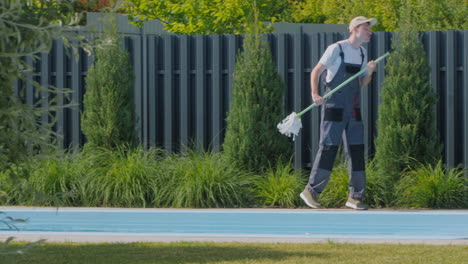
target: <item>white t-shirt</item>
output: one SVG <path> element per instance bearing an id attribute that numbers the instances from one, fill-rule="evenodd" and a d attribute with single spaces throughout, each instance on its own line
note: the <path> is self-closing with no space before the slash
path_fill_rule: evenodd
<path id="1" fill-rule="evenodd" d="M 360 48 L 356 48 L 352 47 L 351 43 L 346 39 L 335 43 L 328 46 L 325 52 L 319 61 L 319 63 L 324 65 L 327 69 L 326 78 L 326 82 L 330 82 L 333 78 L 337 72 L 341 63 L 340 49 L 338 45 L 340 43 L 343 50 L 345 63 L 360 64 L 362 60 Z M 363 47 L 362 47 L 364 58 L 361 68 L 362 69 L 367 66 L 367 50 Z M 365 75 L 366 73 L 362 74 Z"/>

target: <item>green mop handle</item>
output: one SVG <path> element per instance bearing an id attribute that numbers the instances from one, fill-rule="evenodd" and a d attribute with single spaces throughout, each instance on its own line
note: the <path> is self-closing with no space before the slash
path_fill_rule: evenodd
<path id="1" fill-rule="evenodd" d="M 336 92 L 344 86 L 346 85 L 357 77 L 364 73 L 366 70 L 367 72 L 367 66 L 365 66 L 362 70 L 357 73 L 349 78 L 338 86 L 322 97 L 325 99 L 329 97 L 334 93 Z M 300 118 L 304 113 L 305 113 L 311 109 L 317 104 L 313 103 L 305 109 L 296 115 Z M 385 58 L 390 54 L 390 51 L 389 51 L 375 60 L 375 63 L 377 63 L 384 59 Z"/>

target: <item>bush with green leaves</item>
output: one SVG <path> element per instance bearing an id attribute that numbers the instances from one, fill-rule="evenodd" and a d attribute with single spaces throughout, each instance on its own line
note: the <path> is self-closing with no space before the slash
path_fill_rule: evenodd
<path id="1" fill-rule="evenodd" d="M 464 170 L 457 168 L 448 169 L 443 167 L 442 161 L 438 161 L 437 165 L 430 165 L 419 164 L 404 174 L 403 178 L 398 182 L 397 189 L 397 194 L 396 205 L 400 207 L 431 208 L 468 208 L 468 180 L 464 175 Z"/>
<path id="2" fill-rule="evenodd" d="M 258 34 L 248 34 L 244 41 L 244 49 L 237 58 L 232 91 L 232 103 L 227 119 L 226 135 L 223 146 L 225 155 L 233 162 L 239 166 L 252 171 L 261 171 L 283 160 L 290 160 L 292 153 L 292 148 L 287 138 L 279 133 L 276 126 L 284 117 L 283 95 L 285 90 L 284 82 L 276 70 L 267 42 Z"/>
<path id="3" fill-rule="evenodd" d="M 96 50 L 96 62 L 89 70 L 86 79 L 87 85 L 83 100 L 83 105 L 84 109 L 81 120 L 82 124 L 82 130 L 88 141 L 87 143 L 100 147 L 104 147 L 109 149 L 113 149 L 121 145 L 134 143 L 135 130 L 133 102 L 133 94 L 134 73 L 130 61 L 129 54 L 121 48 L 120 41 L 117 32 L 117 24 L 115 20 L 115 16 L 111 14 L 106 14 L 104 21 L 106 24 L 104 45 Z"/>
<path id="4" fill-rule="evenodd" d="M 255 177 L 244 171 L 228 160 L 220 153 L 214 153 L 190 150 L 185 154 L 173 154 L 164 160 L 165 175 L 160 180 L 161 189 L 165 187 L 166 191 L 158 194 L 154 202 L 155 206 L 172 207 L 205 208 L 234 207 L 236 208 L 245 206 L 250 199 L 249 187 L 252 183 Z"/>
<path id="5" fill-rule="evenodd" d="M 254 182 L 253 192 L 257 201 L 258 205 L 272 207 L 276 206 L 283 207 L 294 207 L 301 204 L 298 193 L 299 194 L 305 186 L 307 178 L 299 171 L 295 171 L 291 168 L 291 164 L 279 162 L 276 167 L 268 169 L 265 173 Z"/>
<path id="6" fill-rule="evenodd" d="M 400 25 L 400 29 L 392 43 L 394 50 L 389 58 L 385 67 L 387 74 L 382 85 L 381 102 L 379 106 L 379 114 L 377 122 L 378 135 L 375 142 L 376 146 L 375 161 L 379 171 L 379 176 L 389 184 L 386 188 L 394 188 L 390 185 L 399 179 L 406 168 L 416 162 L 432 164 L 440 158 L 441 146 L 435 124 L 435 109 L 436 97 L 435 92 L 431 89 L 429 79 L 429 65 L 421 39 L 421 35 L 416 31 L 411 18 L 407 17 Z M 406 7 L 402 12 L 411 12 Z"/>

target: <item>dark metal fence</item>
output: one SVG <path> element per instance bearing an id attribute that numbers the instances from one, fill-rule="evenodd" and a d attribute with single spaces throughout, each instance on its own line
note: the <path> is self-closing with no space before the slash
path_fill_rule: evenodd
<path id="1" fill-rule="evenodd" d="M 155 36 L 143 33 L 128 35 L 124 38 L 124 46 L 130 52 L 135 73 L 135 108 L 139 140 L 143 145 L 162 147 L 169 152 L 182 151 L 191 145 L 220 151 L 226 126 L 225 119 L 228 113 L 236 54 L 241 50 L 243 35 L 213 35 L 203 36 L 171 35 Z M 468 31 L 424 32 L 423 41 L 431 67 L 430 82 L 439 99 L 436 109 L 437 127 L 444 145 L 444 161 L 447 166 L 468 166 Z M 299 33 L 288 34 L 268 34 L 264 36 L 269 42 L 277 68 L 287 85 L 285 96 L 286 114 L 299 111 L 311 104 L 310 89 L 310 72 L 328 45 L 347 37 L 347 33 Z M 61 111 L 57 116 L 56 130 L 63 135 L 61 142 L 64 146 L 75 146 L 83 144 L 85 139 L 80 131 L 80 115 L 87 71 L 94 60 L 81 50 L 79 60 L 72 56 L 68 56 L 61 41 L 56 40 L 50 54 L 41 54 L 41 60 L 34 64 L 35 70 L 33 78 L 44 85 L 51 84 L 60 88 L 67 87 L 72 89 L 71 101 L 79 106 Z M 380 64 L 372 82 L 362 93 L 363 101 L 362 111 L 365 122 L 365 140 L 367 156 L 374 153 L 374 140 L 377 134 L 376 123 L 380 89 L 384 76 L 384 67 Z M 295 167 L 308 167 L 318 146 L 319 134 L 319 109 L 313 109 L 302 117 L 304 128 L 294 143 Z M 392 33 L 376 32 L 367 46 L 370 60 L 387 52 L 391 45 Z M 18 82 L 18 89 L 24 89 L 26 102 L 33 103 L 35 94 L 32 86 L 23 86 Z M 62 102 L 67 103 L 65 97 Z"/>

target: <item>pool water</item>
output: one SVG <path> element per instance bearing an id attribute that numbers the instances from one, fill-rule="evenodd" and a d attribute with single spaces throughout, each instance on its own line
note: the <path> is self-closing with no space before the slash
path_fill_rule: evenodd
<path id="1" fill-rule="evenodd" d="M 80 234 L 87 233 L 113 235 L 164 236 L 245 237 L 334 238 L 423 239 L 468 239 L 468 211 L 389 211 L 307 210 L 243 210 L 239 209 L 229 210 L 221 210 L 133 209 L 37 209 L 0 209 L 8 216 L 15 218 L 29 219 L 26 223 L 15 223 L 19 231 L 14 231 L 5 226 L 0 224 L 0 234 L 48 234 L 75 233 Z"/>

